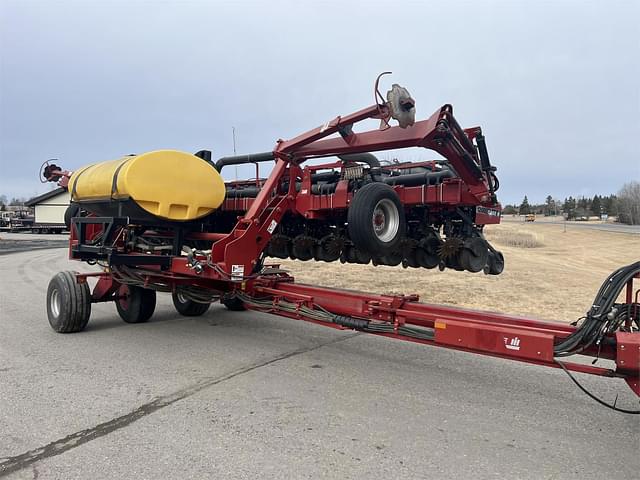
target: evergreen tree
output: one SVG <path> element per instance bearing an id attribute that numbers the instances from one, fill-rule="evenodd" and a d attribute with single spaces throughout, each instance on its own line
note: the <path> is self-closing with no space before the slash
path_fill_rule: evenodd
<path id="1" fill-rule="evenodd" d="M 577 208 L 581 209 L 582 210 L 588 210 L 588 199 L 584 197 L 583 197 L 579 199 L 577 203 Z"/>
<path id="2" fill-rule="evenodd" d="M 595 215 L 599 217 L 602 213 L 602 203 L 601 198 L 597 195 L 595 195 L 592 200 L 591 205 L 591 212 Z"/>
<path id="3" fill-rule="evenodd" d="M 520 215 L 526 215 L 531 213 L 531 209 L 528 200 L 527 196 L 525 195 L 523 200 L 519 208 L 519 211 Z"/>
<path id="4" fill-rule="evenodd" d="M 605 198 L 603 203 L 604 205 L 604 210 L 608 215 L 612 216 L 616 216 L 618 213 L 618 203 L 616 195 L 609 195 L 609 196 Z"/>
<path id="5" fill-rule="evenodd" d="M 552 196 L 549 194 L 546 198 L 545 205 L 544 215 L 549 216 L 554 214 L 555 206 L 555 202 Z"/>
<path id="6" fill-rule="evenodd" d="M 571 219 L 575 218 L 576 201 L 575 200 L 571 195 L 569 198 L 565 200 L 563 207 L 563 213 L 567 214 L 567 219 Z"/>

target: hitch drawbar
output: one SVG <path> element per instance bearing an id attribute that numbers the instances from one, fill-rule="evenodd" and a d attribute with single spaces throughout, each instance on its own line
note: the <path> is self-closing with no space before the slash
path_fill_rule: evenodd
<path id="1" fill-rule="evenodd" d="M 241 296 L 247 308 L 339 328 L 352 329 L 382 336 L 509 359 L 598 376 L 622 378 L 636 394 L 640 397 L 640 333 L 638 329 L 640 306 L 637 301 L 640 290 L 634 293 L 634 279 L 640 278 L 640 262 L 619 269 L 607 278 L 596 299 L 599 305 L 604 305 L 603 291 L 614 301 L 626 287 L 625 303 L 612 305 L 607 312 L 593 320 L 594 312 L 589 312 L 581 325 L 574 325 L 536 320 L 529 318 L 446 306 L 421 303 L 416 295 L 378 295 L 295 283 L 291 277 L 281 274 L 273 278 L 261 277 L 254 286 L 255 297 Z M 578 354 L 615 361 L 615 369 L 567 361 L 560 363 L 558 358 Z M 598 322 L 600 337 L 594 336 L 592 322 Z M 571 350 L 563 346 L 573 344 Z M 617 282 L 618 288 L 610 289 Z"/>

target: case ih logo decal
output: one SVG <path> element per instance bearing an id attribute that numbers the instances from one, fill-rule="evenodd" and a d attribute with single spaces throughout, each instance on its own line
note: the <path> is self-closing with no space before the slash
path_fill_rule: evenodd
<path id="1" fill-rule="evenodd" d="M 498 210 L 485 207 L 477 206 L 476 209 L 476 213 L 481 213 L 490 216 L 500 217 L 502 213 Z"/>
<path id="2" fill-rule="evenodd" d="M 514 350 L 519 351 L 520 349 L 520 340 L 518 337 L 514 337 L 510 340 L 508 337 L 504 337 L 505 347 L 510 350 Z"/>

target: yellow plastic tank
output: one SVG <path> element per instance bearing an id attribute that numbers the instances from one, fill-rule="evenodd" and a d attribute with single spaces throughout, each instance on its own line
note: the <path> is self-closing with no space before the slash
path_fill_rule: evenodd
<path id="1" fill-rule="evenodd" d="M 91 211 L 93 207 L 99 214 L 112 213 L 117 206 L 122 214 L 123 205 L 127 210 L 124 215 L 136 217 L 129 212 L 138 212 L 173 221 L 186 221 L 198 219 L 211 213 L 221 205 L 225 197 L 225 184 L 219 173 L 212 165 L 190 153 L 172 150 L 159 150 L 137 155 L 127 156 L 119 159 L 86 166 L 75 171 L 71 177 L 69 183 L 72 201 L 79 202 Z"/>

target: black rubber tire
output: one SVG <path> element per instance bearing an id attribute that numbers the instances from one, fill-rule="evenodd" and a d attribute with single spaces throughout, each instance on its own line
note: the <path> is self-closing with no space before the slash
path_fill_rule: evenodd
<path id="1" fill-rule="evenodd" d="M 344 238 L 329 234 L 322 238 L 317 244 L 314 259 L 327 262 L 332 262 L 340 259 L 342 251 L 344 248 Z"/>
<path id="2" fill-rule="evenodd" d="M 181 295 L 177 292 L 173 292 L 172 297 L 173 303 L 178 313 L 182 315 L 191 317 L 200 316 L 207 312 L 210 306 L 210 303 L 201 303 L 190 300 Z"/>
<path id="3" fill-rule="evenodd" d="M 243 302 L 240 298 L 236 297 L 231 297 L 229 298 L 223 298 L 222 301 L 223 305 L 230 311 L 243 311 L 247 310 L 247 309 Z"/>
<path id="4" fill-rule="evenodd" d="M 502 253 L 498 251 L 493 252 L 495 256 L 491 269 L 491 274 L 497 275 L 502 273 L 504 269 L 505 263 L 504 257 Z"/>
<path id="5" fill-rule="evenodd" d="M 291 239 L 284 235 L 280 234 L 276 234 L 272 236 L 272 237 L 266 248 L 266 254 L 271 257 L 279 258 L 284 259 L 289 259 L 291 252 Z"/>
<path id="6" fill-rule="evenodd" d="M 304 261 L 312 260 L 316 249 L 315 239 L 313 237 L 306 235 L 299 235 L 292 240 L 291 253 L 291 257 Z"/>
<path id="7" fill-rule="evenodd" d="M 395 251 L 383 256 L 377 258 L 377 262 L 379 265 L 396 266 L 401 264 L 403 260 L 403 253 L 399 251 Z"/>
<path id="8" fill-rule="evenodd" d="M 351 263 L 362 264 L 368 264 L 372 259 L 371 254 L 356 247 L 352 246 L 347 246 L 344 250 L 344 254 L 345 262 Z"/>
<path id="9" fill-rule="evenodd" d="M 439 265 L 441 260 L 437 252 L 441 242 L 435 235 L 427 235 L 425 238 L 421 239 L 416 250 L 416 260 L 421 267 L 431 269 Z"/>
<path id="10" fill-rule="evenodd" d="M 118 295 L 128 295 L 125 301 L 119 299 L 115 301 L 117 311 L 124 322 L 133 324 L 147 322 L 154 313 L 156 302 L 156 292 L 150 289 L 146 289 L 138 286 L 123 285 L 116 293 Z"/>
<path id="11" fill-rule="evenodd" d="M 503 272 L 505 263 L 503 254 L 496 250 L 489 255 L 488 263 L 484 270 L 485 274 L 495 275 L 499 275 Z"/>
<path id="12" fill-rule="evenodd" d="M 384 256 L 398 250 L 405 233 L 405 215 L 403 206 L 393 188 L 386 184 L 378 182 L 374 182 L 366 185 L 357 191 L 348 210 L 348 230 L 351 241 L 360 249 L 375 255 Z M 390 200 L 395 207 L 398 217 L 398 228 L 393 238 L 387 241 L 381 241 L 375 232 L 372 220 L 376 206 L 384 199 Z"/>
<path id="13" fill-rule="evenodd" d="M 56 274 L 49 283 L 47 291 L 47 314 L 49 322 L 53 330 L 59 333 L 73 333 L 81 331 L 85 328 L 89 320 L 91 312 L 91 293 L 87 282 L 78 283 L 75 276 L 76 272 L 64 271 Z"/>
<path id="14" fill-rule="evenodd" d="M 75 202 L 71 202 L 65 211 L 64 216 L 64 223 L 69 231 L 71 227 L 71 219 L 79 214 L 80 208 L 79 204 Z"/>
<path id="15" fill-rule="evenodd" d="M 464 246 L 460 251 L 459 256 L 459 263 L 464 269 L 473 273 L 477 273 L 484 269 L 487 264 L 489 252 L 486 242 L 482 239 L 474 236 L 473 238 L 467 239 Z"/>

